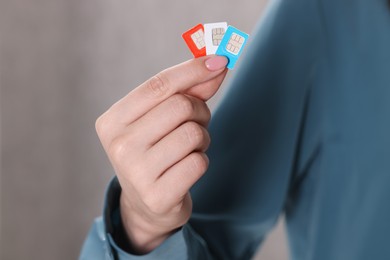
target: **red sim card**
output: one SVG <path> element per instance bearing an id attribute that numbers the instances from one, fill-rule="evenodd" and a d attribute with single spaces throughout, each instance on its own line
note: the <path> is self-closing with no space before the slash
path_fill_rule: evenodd
<path id="1" fill-rule="evenodd" d="M 182 34 L 182 36 L 184 40 L 193 54 L 195 58 L 199 57 L 207 55 L 206 54 L 206 50 L 204 36 L 204 28 L 202 24 L 199 24 Z"/>

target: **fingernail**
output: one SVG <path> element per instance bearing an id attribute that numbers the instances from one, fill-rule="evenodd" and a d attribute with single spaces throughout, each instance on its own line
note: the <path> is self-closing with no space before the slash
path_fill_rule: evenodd
<path id="1" fill-rule="evenodd" d="M 216 71 L 225 68 L 228 62 L 228 60 L 226 57 L 222 56 L 214 56 L 204 62 L 208 70 L 212 71 Z"/>

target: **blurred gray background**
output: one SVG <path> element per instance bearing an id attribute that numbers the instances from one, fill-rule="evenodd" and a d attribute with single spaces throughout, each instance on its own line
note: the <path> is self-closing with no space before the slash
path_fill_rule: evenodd
<path id="1" fill-rule="evenodd" d="M 252 31 L 266 4 L 265 0 L 218 1 L 200 0 L 195 1 L 87 0 L 0 0 L 0 18 L 1 156 L 0 192 L 1 204 L 1 238 L 0 259 L 76 259 L 83 241 L 94 218 L 100 215 L 105 188 L 113 172 L 95 134 L 94 125 L 95 119 L 112 104 L 150 76 L 167 67 L 192 57 L 181 38 L 181 33 L 198 23 L 225 21 L 249 33 Z M 271 235 L 255 259 L 280 260 L 288 259 L 282 221 L 275 230 Z M 209 103 L 214 109 L 220 98 L 220 94 Z"/>

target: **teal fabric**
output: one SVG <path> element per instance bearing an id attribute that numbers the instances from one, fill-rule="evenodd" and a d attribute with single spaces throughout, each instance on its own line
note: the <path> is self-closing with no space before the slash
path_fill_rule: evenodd
<path id="1" fill-rule="evenodd" d="M 212 143 L 208 153 L 211 161 L 209 171 L 193 188 L 194 211 L 190 222 L 154 251 L 144 256 L 131 255 L 119 249 L 111 236 L 121 225 L 114 225 L 110 231 L 110 220 L 96 223 L 85 243 L 81 259 L 91 259 L 95 247 L 101 249 L 105 241 L 109 241 L 109 247 L 104 247 L 101 256 L 109 251 L 120 259 L 250 259 L 281 214 L 285 214 L 292 260 L 347 260 L 390 259 L 390 11 L 387 0 L 272 0 L 249 44 L 249 49 L 210 125 Z M 112 217 L 117 201 L 108 199 L 105 208 Z M 110 189 L 109 193 L 120 194 L 120 187 Z M 102 239 L 95 230 L 106 229 Z"/>

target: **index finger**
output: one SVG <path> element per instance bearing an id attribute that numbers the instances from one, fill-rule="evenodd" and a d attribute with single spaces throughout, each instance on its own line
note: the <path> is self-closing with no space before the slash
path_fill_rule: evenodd
<path id="1" fill-rule="evenodd" d="M 111 115 L 117 116 L 117 118 L 120 122 L 128 124 L 134 121 L 151 109 L 174 94 L 184 91 L 194 86 L 210 80 L 218 76 L 226 69 L 227 59 L 226 57 L 212 55 L 190 60 L 167 69 L 157 74 L 139 86 L 111 107 L 110 110 Z"/>

